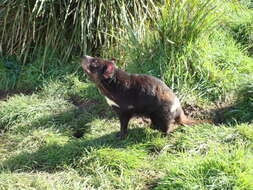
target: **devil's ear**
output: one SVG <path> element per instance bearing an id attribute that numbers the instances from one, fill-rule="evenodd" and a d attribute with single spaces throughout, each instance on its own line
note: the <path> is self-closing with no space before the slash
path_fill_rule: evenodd
<path id="1" fill-rule="evenodd" d="M 116 63 L 116 59 L 114 58 L 112 58 L 111 61 L 114 65 Z"/>
<path id="2" fill-rule="evenodd" d="M 113 61 L 109 62 L 106 64 L 106 69 L 104 73 L 103 74 L 103 75 L 106 79 L 111 78 L 113 77 L 115 69 L 115 66 Z"/>

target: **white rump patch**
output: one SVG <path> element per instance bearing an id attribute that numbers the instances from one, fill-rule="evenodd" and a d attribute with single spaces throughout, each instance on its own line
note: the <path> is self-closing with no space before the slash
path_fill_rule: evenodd
<path id="1" fill-rule="evenodd" d="M 119 107 L 119 105 L 115 103 L 115 102 L 110 99 L 106 97 L 105 98 L 109 106 L 114 106 Z"/>
<path id="2" fill-rule="evenodd" d="M 180 107 L 180 102 L 178 98 L 177 97 L 175 98 L 170 110 L 172 112 L 176 111 L 177 108 Z"/>

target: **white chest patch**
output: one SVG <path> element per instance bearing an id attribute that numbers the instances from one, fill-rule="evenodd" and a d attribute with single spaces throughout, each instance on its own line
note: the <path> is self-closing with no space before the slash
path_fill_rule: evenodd
<path id="1" fill-rule="evenodd" d="M 172 112 L 176 111 L 177 108 L 180 107 L 180 102 L 178 98 L 177 97 L 175 98 L 170 110 Z"/>
<path id="2" fill-rule="evenodd" d="M 114 106 L 119 107 L 119 105 L 115 103 L 115 102 L 110 99 L 106 97 L 105 98 L 109 106 Z"/>

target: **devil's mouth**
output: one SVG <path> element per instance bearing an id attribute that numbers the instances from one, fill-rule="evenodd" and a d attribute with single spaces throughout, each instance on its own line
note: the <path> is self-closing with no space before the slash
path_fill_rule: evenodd
<path id="1" fill-rule="evenodd" d="M 88 70 L 88 65 L 84 63 L 83 62 L 82 67 L 87 74 L 90 74 L 91 73 L 89 69 Z"/>

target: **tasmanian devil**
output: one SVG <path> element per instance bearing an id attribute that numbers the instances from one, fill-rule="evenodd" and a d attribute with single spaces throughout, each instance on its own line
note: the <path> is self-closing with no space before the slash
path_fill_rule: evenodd
<path id="1" fill-rule="evenodd" d="M 89 56 L 84 56 L 82 59 L 81 65 L 85 72 L 100 90 L 105 97 L 108 103 L 118 114 L 120 121 L 120 131 L 117 135 L 118 138 L 123 139 L 127 134 L 128 121 L 135 115 L 145 116 L 151 119 L 153 128 L 157 129 L 167 134 L 173 130 L 172 124 L 176 123 L 186 125 L 190 125 L 196 123 L 205 122 L 198 120 L 193 120 L 186 117 L 180 104 L 179 100 L 169 87 L 159 79 L 152 76 L 140 74 L 130 74 L 116 67 L 115 63 L 115 59 L 110 60 L 106 60 Z"/>

